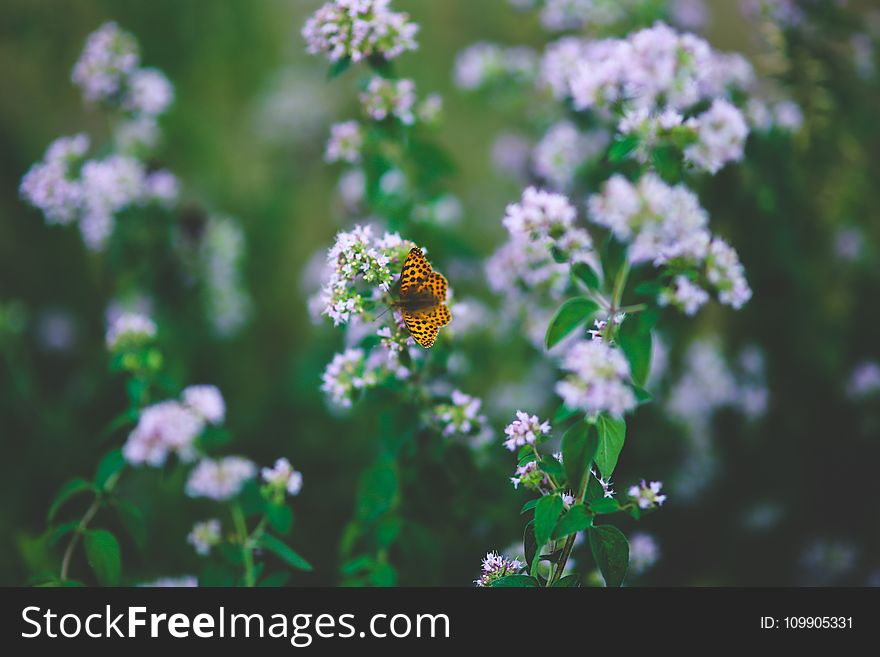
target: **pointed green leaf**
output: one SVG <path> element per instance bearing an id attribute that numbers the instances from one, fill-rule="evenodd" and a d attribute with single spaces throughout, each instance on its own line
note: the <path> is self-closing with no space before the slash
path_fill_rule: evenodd
<path id="1" fill-rule="evenodd" d="M 566 477 L 573 494 L 579 491 L 585 474 L 589 471 L 590 465 L 596 454 L 598 446 L 598 440 L 596 432 L 587 422 L 577 422 L 564 433 L 562 441 L 563 464 L 566 472 Z"/>
<path id="2" fill-rule="evenodd" d="M 626 430 L 626 422 L 621 418 L 609 416 L 603 413 L 599 415 L 597 422 L 598 436 L 598 448 L 595 455 L 595 462 L 602 476 L 606 480 L 610 478 L 617 463 L 619 455 L 624 443 Z"/>
<path id="3" fill-rule="evenodd" d="M 115 537 L 110 531 L 100 529 L 86 531 L 84 541 L 87 559 L 95 574 L 99 583 L 105 586 L 117 586 L 121 576 L 121 557 L 119 544 Z"/>
<path id="4" fill-rule="evenodd" d="M 281 504 L 270 504 L 267 508 L 267 518 L 271 527 L 280 534 L 285 535 L 289 533 L 292 527 L 293 521 L 293 513 L 290 507 L 283 503 Z"/>
<path id="5" fill-rule="evenodd" d="M 491 587 L 495 588 L 506 587 L 539 587 L 540 585 L 539 581 L 535 578 L 530 576 L 519 574 L 515 574 L 502 577 L 492 582 Z"/>
<path id="6" fill-rule="evenodd" d="M 351 57 L 344 57 L 337 60 L 329 67 L 327 76 L 329 81 L 337 77 L 343 73 L 351 66 L 352 62 Z"/>
<path id="7" fill-rule="evenodd" d="M 79 494 L 95 491 L 94 485 L 82 478 L 78 478 L 68 482 L 64 485 L 56 496 L 49 509 L 47 519 L 50 524 L 55 515 L 65 503 L 73 497 Z"/>
<path id="8" fill-rule="evenodd" d="M 639 137 L 633 133 L 616 139 L 609 149 L 608 154 L 609 161 L 613 163 L 618 163 L 629 157 L 635 150 L 638 146 L 639 142 Z"/>
<path id="9" fill-rule="evenodd" d="M 540 498 L 536 498 L 526 502 L 522 507 L 519 514 L 523 514 L 535 508 Z"/>
<path id="10" fill-rule="evenodd" d="M 603 498 L 591 501 L 588 503 L 589 511 L 594 514 L 609 514 L 614 513 L 620 510 L 620 504 L 615 498 Z"/>
<path id="11" fill-rule="evenodd" d="M 534 526 L 536 543 L 539 547 L 543 547 L 549 540 L 557 523 L 560 514 L 563 508 L 563 503 L 561 497 L 557 494 L 551 494 L 541 498 L 535 508 Z"/>
<path id="12" fill-rule="evenodd" d="M 569 535 L 583 530 L 592 525 L 592 517 L 585 506 L 582 504 L 577 504 L 572 506 L 558 522 L 555 533 L 555 538 L 562 538 Z"/>
<path id="13" fill-rule="evenodd" d="M 47 540 L 48 545 L 51 546 L 55 545 L 58 541 L 66 535 L 74 531 L 78 528 L 80 521 L 78 520 L 68 522 L 64 523 L 54 528 L 49 532 Z"/>
<path id="14" fill-rule="evenodd" d="M 576 574 L 571 574 L 563 577 L 553 584 L 552 583 L 552 587 L 562 588 L 569 587 L 579 587 L 580 583 L 579 576 Z"/>
<path id="15" fill-rule="evenodd" d="M 616 340 L 629 361 L 632 379 L 638 386 L 644 386 L 650 372 L 652 345 L 652 338 L 649 330 L 643 330 L 636 317 L 627 317 L 619 329 Z"/>
<path id="16" fill-rule="evenodd" d="M 589 541 L 592 553 L 608 587 L 619 587 L 622 583 L 627 572 L 629 557 L 629 548 L 627 540 L 621 531 L 611 525 L 599 525 L 591 527 L 588 531 Z"/>
<path id="17" fill-rule="evenodd" d="M 601 283 L 599 276 L 594 269 L 587 264 L 582 262 L 578 262 L 571 266 L 571 272 L 574 277 L 585 285 L 589 290 L 599 290 Z"/>
<path id="18" fill-rule="evenodd" d="M 120 449 L 113 449 L 104 456 L 99 463 L 97 468 L 94 482 L 96 487 L 101 490 L 105 490 L 110 487 L 111 478 L 115 484 L 116 475 L 125 467 L 126 462 Z"/>
<path id="19" fill-rule="evenodd" d="M 258 542 L 261 546 L 275 554 L 290 566 L 298 570 L 311 571 L 312 567 L 305 559 L 279 539 L 268 533 L 263 535 Z"/>
<path id="20" fill-rule="evenodd" d="M 545 345 L 548 350 L 557 344 L 579 326 L 590 320 L 599 308 L 595 301 L 582 297 L 577 297 L 564 302 L 551 320 L 545 336 Z"/>

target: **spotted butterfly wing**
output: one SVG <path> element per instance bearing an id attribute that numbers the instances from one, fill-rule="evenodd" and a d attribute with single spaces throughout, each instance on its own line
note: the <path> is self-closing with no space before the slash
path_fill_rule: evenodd
<path id="1" fill-rule="evenodd" d="M 396 304 L 400 309 L 404 323 L 416 342 L 425 348 L 430 348 L 434 343 L 440 328 L 447 325 L 451 320 L 451 313 L 444 304 L 447 291 L 447 281 L 440 273 L 434 272 L 421 250 L 414 247 L 409 253 L 404 263 L 400 279 L 400 299 Z"/>

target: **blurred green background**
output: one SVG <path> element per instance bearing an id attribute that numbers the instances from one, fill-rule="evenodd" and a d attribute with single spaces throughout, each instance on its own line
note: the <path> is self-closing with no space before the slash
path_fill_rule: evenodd
<path id="1" fill-rule="evenodd" d="M 340 417 L 328 411 L 319 388 L 321 370 L 340 345 L 338 332 L 312 325 L 306 310 L 306 264 L 343 226 L 334 204 L 337 171 L 321 159 L 328 125 L 357 114 L 355 77 L 325 82 L 326 62 L 306 55 L 299 28 L 318 2 L 221 0 L 88 1 L 6 0 L 0 11 L 0 302 L 19 300 L 27 314 L 27 331 L 17 339 L 4 338 L 0 378 L 0 537 L 0 583 L 13 586 L 58 559 L 41 541 L 47 507 L 61 484 L 75 474 L 90 474 L 107 445 L 97 434 L 125 404 L 119 379 L 107 374 L 103 319 L 111 288 L 100 258 L 86 253 L 76 231 L 50 227 L 17 196 L 20 178 L 56 136 L 87 130 L 98 141 L 108 130 L 101 113 L 84 107 L 69 74 L 87 35 L 110 18 L 138 37 L 144 64 L 162 69 L 176 87 L 175 105 L 165 118 L 161 162 L 182 179 L 186 198 L 241 221 L 248 240 L 246 279 L 255 303 L 254 319 L 238 337 L 223 341 L 206 335 L 198 322 L 178 322 L 161 337 L 162 349 L 183 383 L 215 383 L 225 394 L 235 449 L 264 464 L 286 454 L 304 474 L 306 486 L 295 501 L 294 546 L 315 565 L 315 572 L 295 576 L 294 584 L 338 584 L 338 541 L 352 510 L 359 473 L 375 458 L 369 426 L 379 405 Z M 878 579 L 880 538 L 875 470 L 880 458 L 880 409 L 876 402 L 855 403 L 844 394 L 849 371 L 861 360 L 880 358 L 877 249 L 880 238 L 880 96 L 876 82 L 857 77 L 840 47 L 859 27 L 857 2 L 852 14 L 815 11 L 821 33 L 791 38 L 782 79 L 805 112 L 805 128 L 793 139 L 750 144 L 746 165 L 729 167 L 698 190 L 714 224 L 739 250 L 756 296 L 739 315 L 717 308 L 692 321 L 678 320 L 671 333 L 721 332 L 730 349 L 757 343 L 766 356 L 771 404 L 766 418 L 754 427 L 723 413 L 714 419 L 720 473 L 709 488 L 689 504 L 671 503 L 636 527 L 656 535 L 663 557 L 639 583 L 677 585 L 864 584 Z M 399 59 L 400 73 L 445 96 L 446 119 L 436 138 L 458 165 L 450 184 L 466 210 L 459 248 L 468 254 L 487 255 L 502 241 L 502 208 L 520 194 L 519 184 L 494 172 L 488 152 L 504 121 L 483 98 L 463 95 L 451 85 L 455 53 L 477 40 L 540 46 L 546 38 L 534 17 L 513 11 L 504 0 L 395 1 L 421 25 L 419 51 Z M 518 508 L 526 498 L 508 487 L 512 459 L 499 445 L 479 468 L 462 456 L 459 471 L 428 472 L 416 486 L 437 511 L 400 543 L 401 584 L 469 585 L 486 550 L 503 548 L 522 534 Z M 201 507 L 192 500 L 180 511 L 179 479 L 133 476 L 124 490 L 146 513 L 152 531 L 144 554 L 124 544 L 124 573 L 132 581 L 197 571 L 200 563 L 184 539 Z M 676 428 L 650 408 L 634 420 L 621 463 L 628 477 L 661 478 L 680 464 Z M 706 36 L 717 49 L 746 52 L 762 70 L 762 54 L 734 2 L 713 2 Z M 486 395 L 510 353 L 503 344 L 486 349 L 465 390 Z M 866 254 L 857 264 L 841 262 L 832 252 L 836 233 L 855 226 L 864 234 Z M 71 346 L 62 350 L 47 347 L 39 326 L 58 311 L 71 318 Z M 809 550 L 845 551 L 847 568 L 810 567 Z M 755 530 L 748 519 L 762 508 L 774 519 Z M 457 290 L 481 290 L 483 281 L 451 281 Z M 280 88 L 291 100 L 280 113 L 271 109 Z M 186 294 L 178 290 L 176 305 L 185 316 Z M 497 434 L 508 420 L 492 418 Z"/>

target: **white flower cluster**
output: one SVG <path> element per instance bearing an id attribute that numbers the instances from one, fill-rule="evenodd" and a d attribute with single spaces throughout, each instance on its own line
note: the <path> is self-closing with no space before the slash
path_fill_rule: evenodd
<path id="1" fill-rule="evenodd" d="M 327 395 L 333 405 L 343 408 L 350 408 L 358 394 L 393 379 L 406 381 L 410 376 L 410 370 L 401 364 L 399 352 L 401 348 L 398 336 L 392 337 L 390 329 L 386 327 L 378 332 L 382 340 L 380 345 L 370 350 L 369 355 L 361 348 L 350 348 L 341 353 L 337 353 L 323 372 L 321 390 Z"/>
<path id="2" fill-rule="evenodd" d="M 391 80 L 375 75 L 368 83 L 365 91 L 361 93 L 360 100 L 366 114 L 374 120 L 381 121 L 392 115 L 406 125 L 412 125 L 416 119 L 414 111 L 416 100 L 415 83 L 410 79 Z"/>
<path id="3" fill-rule="evenodd" d="M 628 107 L 645 107 L 656 110 L 669 109 L 686 110 L 701 101 L 724 97 L 729 87 L 742 87 L 751 83 L 754 74 L 747 61 L 738 55 L 727 55 L 714 51 L 705 40 L 692 34 L 680 34 L 668 26 L 658 22 L 655 26 L 632 33 L 624 39 L 607 39 L 585 43 L 581 50 L 581 56 L 575 65 L 557 66 L 545 61 L 545 69 L 554 68 L 569 71 L 567 91 L 577 110 L 609 108 L 616 103 L 623 103 Z M 570 50 L 553 51 L 558 54 L 572 55 Z"/>
<path id="4" fill-rule="evenodd" d="M 716 290 L 720 302 L 739 310 L 750 298 L 752 293 L 745 278 L 744 270 L 734 249 L 720 238 L 713 238 L 708 229 L 708 217 L 695 195 L 683 185 L 669 186 L 656 174 L 647 173 L 635 185 L 621 175 L 615 175 L 605 183 L 601 193 L 591 196 L 588 201 L 588 212 L 592 221 L 610 229 L 618 239 L 629 244 L 628 258 L 634 264 L 651 262 L 656 266 L 677 262 L 694 270 L 704 270 L 706 280 Z M 682 277 L 676 277 L 674 287 L 661 293 L 660 302 L 678 306 L 688 314 L 693 314 L 706 300 L 694 283 Z"/>
<path id="5" fill-rule="evenodd" d="M 83 51 L 73 70 L 72 79 L 82 90 L 86 102 L 101 102 L 112 108 L 121 110 L 125 114 L 125 118 L 116 129 L 117 146 L 122 152 L 153 147 L 158 139 L 158 117 L 166 111 L 174 100 L 174 88 L 162 71 L 150 68 L 141 68 L 137 41 L 132 35 L 120 29 L 115 22 L 107 22 L 88 37 Z"/>
<path id="6" fill-rule="evenodd" d="M 257 466 L 251 461 L 241 456 L 228 456 L 217 460 L 205 458 L 192 470 L 186 483 L 185 490 L 187 495 L 195 498 L 204 497 L 220 501 L 226 501 L 238 495 L 247 481 L 254 478 L 257 473 Z"/>
<path id="7" fill-rule="evenodd" d="M 539 436 L 549 435 L 552 427 L 548 421 L 542 421 L 536 416 L 531 416 L 522 411 L 517 411 L 515 420 L 503 430 L 507 438 L 504 443 L 505 448 L 511 451 L 515 451 L 519 448 L 527 444 L 534 445 Z"/>
<path id="8" fill-rule="evenodd" d="M 482 572 L 479 578 L 474 581 L 475 585 L 479 587 L 490 587 L 494 581 L 504 576 L 512 574 L 517 574 L 526 565 L 516 559 L 509 559 L 495 552 L 489 552 L 483 560 L 482 565 Z"/>
<path id="9" fill-rule="evenodd" d="M 684 157 L 698 167 L 714 174 L 728 162 L 742 160 L 746 139 L 749 133 L 749 128 L 742 113 L 728 101 L 716 99 L 707 111 L 699 115 L 693 120 L 696 130 L 697 142 L 685 148 Z"/>
<path id="10" fill-rule="evenodd" d="M 450 397 L 451 403 L 437 405 L 434 409 L 434 418 L 441 428 L 442 435 L 448 437 L 456 435 L 475 436 L 481 440 L 486 437 L 486 427 L 487 417 L 480 412 L 482 403 L 480 399 L 466 394 L 458 390 L 453 390 Z"/>
<path id="11" fill-rule="evenodd" d="M 114 215 L 127 208 L 154 202 L 165 204 L 169 201 L 168 194 L 176 194 L 176 185 L 169 190 L 167 180 L 176 178 L 166 171 L 158 171 L 148 174 L 140 161 L 127 155 L 115 153 L 99 160 L 84 160 L 89 147 L 89 139 L 85 134 L 59 138 L 49 146 L 43 159 L 32 166 L 23 178 L 19 190 L 22 197 L 33 206 L 41 211 L 49 224 L 70 224 L 77 220 L 85 243 L 91 250 L 102 250 L 113 229 Z"/>
<path id="12" fill-rule="evenodd" d="M 660 493 L 663 485 L 662 482 L 656 481 L 650 482 L 649 484 L 642 480 L 640 484 L 631 486 L 628 491 L 628 496 L 634 500 L 640 509 L 645 510 L 660 506 L 666 501 L 667 496 Z"/>
<path id="13" fill-rule="evenodd" d="M 122 313 L 113 319 L 107 330 L 105 341 L 109 350 L 114 351 L 123 345 L 149 340 L 155 337 L 157 330 L 155 322 L 147 316 L 139 313 Z"/>
<path id="14" fill-rule="evenodd" d="M 252 301 L 243 278 L 242 267 L 246 249 L 246 243 L 243 231 L 235 219 L 223 216 L 211 216 L 207 223 L 199 245 L 200 279 L 203 283 L 206 297 L 207 316 L 216 334 L 222 337 L 228 337 L 237 333 L 250 319 L 252 312 Z"/>
<path id="15" fill-rule="evenodd" d="M 88 37 L 83 51 L 72 72 L 72 81 L 82 88 L 84 96 L 89 102 L 104 101 L 118 96 L 122 93 L 125 81 L 138 67 L 140 63 L 139 47 L 135 38 L 130 34 L 121 30 L 115 22 L 107 22 Z"/>
<path id="16" fill-rule="evenodd" d="M 476 90 L 488 87 L 512 84 L 528 84 L 534 80 L 538 69 L 538 55 L 528 47 L 506 47 L 486 42 L 480 42 L 472 45 L 459 53 L 456 59 L 454 71 L 454 81 L 459 88 L 466 90 Z"/>
<path id="17" fill-rule="evenodd" d="M 141 411 L 138 423 L 122 448 L 123 455 L 130 464 L 158 467 L 164 464 L 170 454 L 176 454 L 182 461 L 192 461 L 196 455 L 195 440 L 203 431 L 206 423 L 219 424 L 225 416 L 225 405 L 219 390 L 213 386 L 192 386 L 183 391 L 183 402 L 168 400 L 147 407 Z"/>
<path id="18" fill-rule="evenodd" d="M 532 169 L 537 176 L 548 183 L 553 189 L 564 191 L 571 186 L 580 167 L 587 163 L 598 159 L 604 152 L 610 140 L 608 133 L 603 130 L 596 130 L 586 133 L 581 133 L 571 121 L 563 120 L 551 126 L 536 146 L 532 155 Z"/>
<path id="19" fill-rule="evenodd" d="M 556 384 L 556 391 L 569 409 L 581 409 L 592 415 L 605 412 L 619 417 L 636 406 L 636 399 L 630 384 L 630 371 L 629 364 L 624 354 L 617 348 L 602 341 L 591 340 L 578 342 L 568 349 L 562 359 L 561 368 L 569 374 Z"/>
<path id="20" fill-rule="evenodd" d="M 271 486 L 286 491 L 288 494 L 296 496 L 301 491 L 303 480 L 302 474 L 294 469 L 288 459 L 282 457 L 277 460 L 272 468 L 262 468 L 261 475 L 264 481 Z"/>
<path id="21" fill-rule="evenodd" d="M 318 9 L 305 23 L 302 34 L 307 43 L 307 51 L 312 54 L 324 54 L 333 62 L 349 57 L 354 62 L 375 56 L 390 60 L 409 50 L 414 50 L 418 47 L 415 38 L 419 28 L 417 24 L 410 22 L 408 14 L 391 11 L 389 7 L 390 0 L 331 0 Z"/>
<path id="22" fill-rule="evenodd" d="M 405 256 L 414 244 L 401 238 L 398 234 L 387 233 L 381 238 L 374 238 L 370 226 L 357 226 L 351 231 L 337 233 L 335 245 L 328 251 L 329 277 L 321 292 L 324 307 L 323 313 L 332 319 L 335 325 L 345 324 L 353 317 L 364 313 L 368 293 L 370 299 L 376 299 L 389 289 L 395 277 L 390 266 L 401 266 Z"/>
<path id="23" fill-rule="evenodd" d="M 187 542 L 195 548 L 196 553 L 202 556 L 208 556 L 213 547 L 220 543 L 221 539 L 221 524 L 219 519 L 210 519 L 195 523 L 191 531 L 187 537 Z"/>
<path id="24" fill-rule="evenodd" d="M 529 187 L 524 191 L 520 202 L 508 205 L 503 221 L 511 239 L 487 261 L 487 276 L 491 288 L 497 292 L 511 293 L 521 290 L 547 289 L 554 298 L 560 297 L 567 286 L 569 267 L 575 263 L 595 263 L 590 234 L 575 225 L 577 214 L 574 207 L 565 196 Z"/>
<path id="25" fill-rule="evenodd" d="M 547 30 L 556 32 L 572 30 L 580 30 L 588 26 L 608 26 L 622 19 L 628 10 L 633 9 L 629 5 L 644 4 L 645 0 L 544 0 L 544 5 L 540 12 L 540 22 Z"/>
<path id="26" fill-rule="evenodd" d="M 328 163 L 343 162 L 354 164 L 360 162 L 364 139 L 363 127 L 356 121 L 350 120 L 331 125 L 330 134 L 325 150 L 325 159 Z"/>

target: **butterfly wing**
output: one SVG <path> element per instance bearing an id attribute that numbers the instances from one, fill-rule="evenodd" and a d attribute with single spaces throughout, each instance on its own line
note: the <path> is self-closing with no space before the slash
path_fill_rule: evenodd
<path id="1" fill-rule="evenodd" d="M 413 247 L 410 251 L 405 259 L 400 278 L 400 295 L 402 299 L 422 286 L 432 273 L 432 269 L 420 248 Z"/>
<path id="2" fill-rule="evenodd" d="M 451 320 L 451 313 L 444 304 L 447 292 L 447 282 L 444 276 L 434 271 L 420 249 L 413 247 L 405 260 L 400 279 L 400 307 L 403 320 L 410 333 L 419 345 L 429 349 L 434 343 L 440 328 L 447 325 Z"/>

